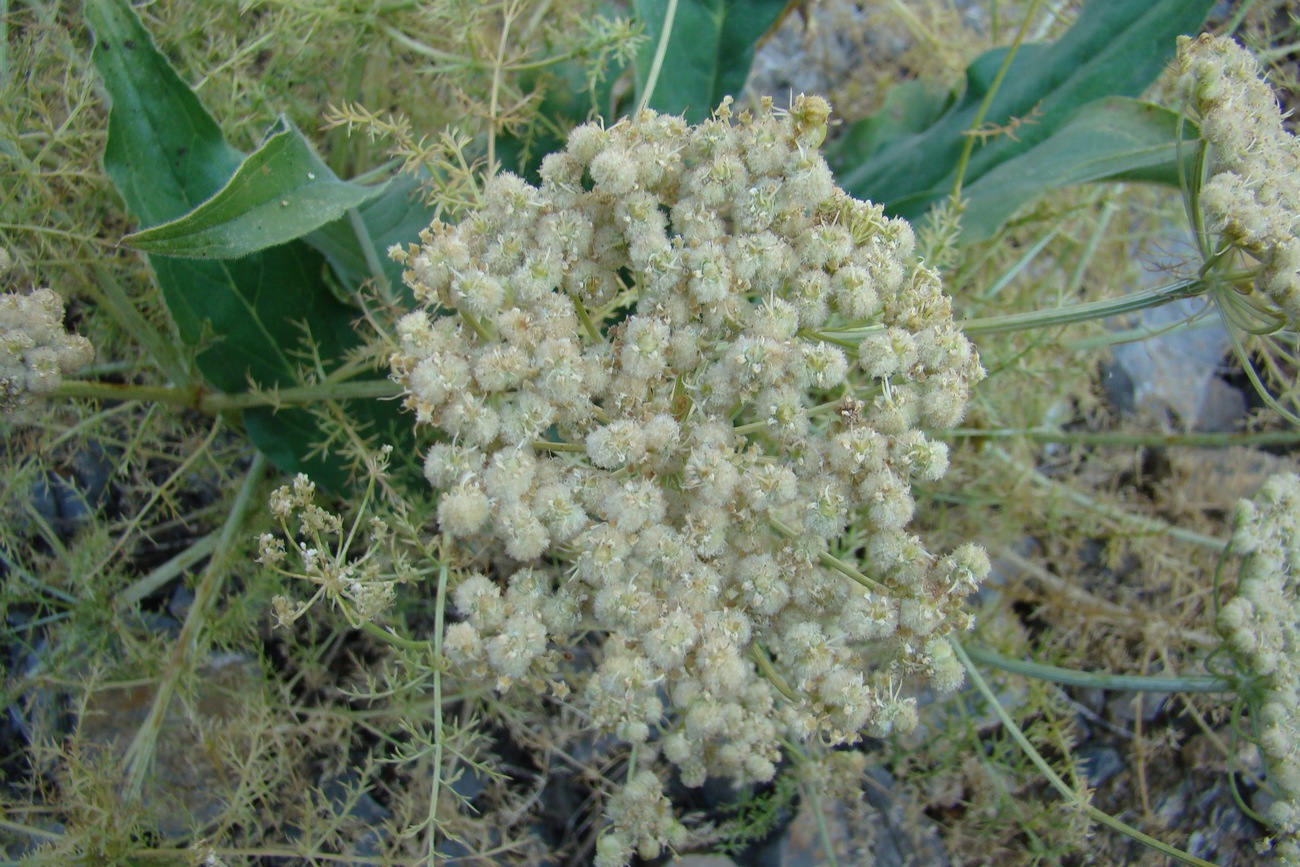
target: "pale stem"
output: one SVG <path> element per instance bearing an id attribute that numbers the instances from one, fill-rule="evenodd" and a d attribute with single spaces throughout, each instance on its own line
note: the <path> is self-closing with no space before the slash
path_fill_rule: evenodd
<path id="1" fill-rule="evenodd" d="M 1002 706 L 977 669 L 960 642 L 954 636 L 949 636 L 948 640 L 958 658 L 963 664 L 971 681 L 1023 752 L 1068 803 L 1086 813 L 1090 818 L 1150 847 L 1182 863 L 1203 867 L 1215 867 L 1211 863 L 1169 845 L 1148 835 L 1092 805 L 1073 788 L 1066 783 L 1045 760 Z"/>
<path id="2" fill-rule="evenodd" d="M 444 740 L 441 672 L 443 667 L 443 657 L 442 652 L 449 570 L 447 552 L 439 547 L 439 569 L 435 600 L 435 619 L 433 641 L 434 669 L 433 674 L 433 715 L 434 739 L 433 768 L 428 819 L 429 827 L 427 864 L 431 867 L 436 867 L 438 855 L 436 850 L 437 834 L 437 812 L 440 795 L 440 788 L 443 775 L 443 748 Z"/>
<path id="3" fill-rule="evenodd" d="M 268 465 L 268 459 L 259 451 L 253 459 L 214 546 L 214 550 L 200 580 L 182 628 L 173 648 L 167 669 L 160 682 L 147 718 L 138 731 L 126 753 L 124 767 L 127 778 L 126 792 L 130 798 L 138 797 L 155 754 L 156 744 L 179 679 L 183 671 L 193 666 L 196 656 L 201 652 L 200 635 L 224 582 L 228 565 L 239 543 L 245 520 L 252 508 L 254 496 Z"/>
<path id="4" fill-rule="evenodd" d="M 646 81 L 645 87 L 637 108 L 638 112 L 643 111 L 647 108 L 656 86 L 662 68 L 678 5 L 678 0 L 668 0 L 663 23 L 656 49 Z"/>
<path id="5" fill-rule="evenodd" d="M 163 403 L 210 414 L 266 406 L 275 407 L 314 404 L 328 400 L 397 398 L 403 391 L 400 386 L 387 379 L 342 382 L 330 382 L 279 389 L 262 390 L 232 394 L 210 391 L 203 387 L 180 388 L 168 386 L 146 386 L 66 380 L 50 395 L 57 398 L 84 398 L 115 401 L 133 401 Z"/>
<path id="6" fill-rule="evenodd" d="M 1217 693 L 1234 692 L 1238 687 L 1229 679 L 1211 676 L 1187 676 L 1161 677 L 1137 675 L 1122 675 L 1080 671 L 1027 660 L 1011 659 L 988 649 L 970 648 L 967 652 L 972 659 L 998 669 L 1063 685 L 1119 691 L 1183 693 Z"/>

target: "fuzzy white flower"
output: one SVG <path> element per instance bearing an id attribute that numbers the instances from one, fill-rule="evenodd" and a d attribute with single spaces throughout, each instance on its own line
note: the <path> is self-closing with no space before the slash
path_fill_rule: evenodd
<path id="1" fill-rule="evenodd" d="M 1205 35 L 1179 38 L 1178 61 L 1182 88 L 1201 117 L 1201 135 L 1211 146 L 1210 176 L 1201 189 L 1200 202 L 1213 229 L 1262 263 L 1256 286 L 1284 316 L 1288 328 L 1300 327 L 1300 232 L 1295 215 L 1300 212 L 1300 142 L 1282 126 L 1283 117 L 1272 89 L 1262 80 L 1256 58 L 1229 38 Z"/>
<path id="2" fill-rule="evenodd" d="M 817 737 L 836 743 L 915 724 L 914 706 L 898 696 L 888 662 L 956 684 L 949 666 L 924 649 L 927 640 L 969 623 L 959 597 L 987 571 L 987 559 L 959 556 L 966 573 L 902 532 L 914 512 L 911 482 L 942 477 L 948 454 L 917 427 L 960 420 L 970 387 L 984 375 L 972 347 L 956 329 L 937 275 L 914 262 L 911 227 L 836 188 L 818 148 L 830 108 L 822 98 L 800 96 L 788 110 L 732 114 L 728 102 L 698 127 L 648 111 L 607 129 L 592 124 L 574 130 L 564 151 L 544 159 L 539 189 L 507 174 L 487 181 L 482 207 L 456 227 L 435 222 L 419 246 L 398 253 L 416 297 L 430 306 L 403 319 L 392 367 L 419 424 L 439 427 L 448 440 L 430 448 L 424 472 L 441 493 L 440 529 L 495 561 L 499 575 L 527 569 L 535 594 L 501 599 L 478 574 L 456 589 L 458 659 L 493 670 L 500 685 L 552 683 L 555 645 L 579 622 L 588 634 L 605 634 L 593 672 L 574 674 L 571 695 L 594 725 L 631 743 L 658 744 L 690 787 L 713 775 L 745 782 L 771 779 L 785 741 Z M 619 864 L 634 850 L 653 858 L 676 834 L 653 773 L 639 770 L 609 808 L 618 830 L 601 837 L 600 862 Z M 847 563 L 830 555 L 850 524 L 867 539 L 895 539 Z M 507 243 L 529 252 L 504 256 Z"/>
<path id="3" fill-rule="evenodd" d="M 47 394 L 57 388 L 64 374 L 71 373 L 93 361 L 94 349 L 85 338 L 67 333 L 63 328 L 64 306 L 59 294 L 43 288 L 26 295 L 7 293 L 0 295 L 0 409 L 8 410 L 20 404 L 27 396 Z"/>
<path id="4" fill-rule="evenodd" d="M 1300 717 L 1300 578 L 1300 476 L 1290 474 L 1271 477 L 1253 500 L 1238 503 L 1232 548 L 1243 556 L 1237 595 L 1220 610 L 1219 627 L 1246 675 L 1262 680 L 1263 690 L 1255 721 L 1270 780 L 1278 795 L 1268 814 L 1280 834 L 1276 842 L 1284 864 L 1300 865 Z"/>

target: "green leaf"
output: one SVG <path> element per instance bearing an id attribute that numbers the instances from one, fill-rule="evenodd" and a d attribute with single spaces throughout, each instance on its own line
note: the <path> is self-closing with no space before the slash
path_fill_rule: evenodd
<path id="1" fill-rule="evenodd" d="M 393 178 L 383 186 L 381 194 L 357 209 L 370 249 L 368 254 L 351 220 L 343 217 L 304 236 L 303 240 L 325 256 L 338 280 L 347 288 L 350 297 L 356 294 L 363 280 L 376 276 L 367 255 L 372 254 L 389 289 L 400 293 L 408 307 L 415 307 L 414 297 L 402 281 L 403 266 L 391 259 L 387 252 L 391 246 L 411 242 L 433 221 L 434 209 L 421 198 L 421 176 L 404 173 Z"/>
<path id="2" fill-rule="evenodd" d="M 1198 129 L 1174 110 L 1128 98 L 1116 97 L 1084 105 L 1057 133 L 1032 149 L 996 167 L 963 191 L 969 202 L 962 225 L 962 242 L 971 242 L 987 239 L 1021 206 L 1054 189 L 1073 184 L 1100 181 L 1146 181 L 1178 186 L 1181 178 L 1192 175 Z M 1180 176 L 1179 160 L 1184 164 Z"/>
<path id="3" fill-rule="evenodd" d="M 739 95 L 749 74 L 757 41 L 795 4 L 786 0 L 679 0 L 662 67 L 649 106 L 667 114 L 683 114 L 688 122 L 697 123 L 707 119 L 725 95 Z M 643 91 L 666 15 L 669 0 L 633 0 L 637 16 L 644 24 L 649 40 L 638 53 L 636 65 L 638 95 Z"/>
<path id="4" fill-rule="evenodd" d="M 91 59 L 107 86 L 113 109 L 109 117 L 109 143 L 104 166 L 133 214 L 144 225 L 160 224 L 182 216 L 221 189 L 242 160 L 242 153 L 227 144 L 214 120 L 157 49 L 129 5 L 119 0 L 87 0 L 84 13 L 96 37 Z"/>
<path id="5" fill-rule="evenodd" d="M 904 137 L 920 134 L 937 121 L 954 101 L 954 94 L 933 91 L 921 80 L 904 81 L 890 89 L 886 96 L 885 103 L 877 113 L 854 124 L 845 132 L 825 147 L 825 157 L 832 167 L 851 162 L 862 162 L 891 143 Z"/>
<path id="6" fill-rule="evenodd" d="M 1152 0 L 1143 3 L 1089 0 L 1071 29 L 1053 44 L 1024 45 L 1018 51 L 984 118 L 987 125 L 1006 126 L 1020 120 L 1015 139 L 1003 134 L 975 146 L 963 180 L 968 186 L 1000 165 L 1038 145 L 1060 129 L 1081 106 L 1109 96 L 1138 96 L 1159 74 L 1173 54 L 1177 35 L 1198 31 L 1214 0 Z M 966 137 L 1009 49 L 1003 48 L 982 55 L 968 68 L 966 93 L 925 132 L 899 138 L 870 155 L 839 152 L 833 165 L 842 186 L 856 196 L 882 203 L 891 214 L 916 220 L 934 201 L 951 193 Z"/>
<path id="7" fill-rule="evenodd" d="M 196 258 L 236 258 L 290 241 L 343 216 L 348 209 L 357 207 L 381 195 L 382 188 L 341 181 L 316 154 L 307 140 L 291 121 L 282 116 L 269 130 L 260 148 L 246 158 L 220 191 L 182 217 L 126 236 L 122 243 L 145 252 Z"/>
<path id="8" fill-rule="evenodd" d="M 324 282 L 325 260 L 303 242 L 290 242 L 230 260 L 186 259 L 154 254 L 149 257 L 165 302 L 182 342 L 196 352 L 196 365 L 207 381 L 224 392 L 244 392 L 251 381 L 267 388 L 299 384 L 299 365 L 333 371 L 359 339 L 351 327 L 354 309 L 334 299 Z M 125 0 L 87 0 L 84 13 L 96 37 L 91 59 L 102 76 L 110 105 L 104 167 L 131 211 L 146 227 L 179 219 L 225 187 L 244 161 L 241 153 L 227 144 L 218 126 L 157 48 Z M 245 416 L 249 438 L 283 470 L 307 472 L 322 486 L 338 491 L 346 482 L 347 470 L 336 458 L 307 457 L 316 441 L 325 438 L 314 418 L 303 409 L 249 411 Z M 394 402 L 352 401 L 347 404 L 348 419 L 385 431 L 396 410 Z M 297 354 L 309 343 L 314 359 L 300 359 Z"/>

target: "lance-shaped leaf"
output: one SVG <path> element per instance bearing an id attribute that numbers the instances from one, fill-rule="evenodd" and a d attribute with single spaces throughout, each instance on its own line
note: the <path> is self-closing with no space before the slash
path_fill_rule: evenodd
<path id="1" fill-rule="evenodd" d="M 743 87 L 752 65 L 756 43 L 794 4 L 785 0 L 679 0 L 663 63 L 649 106 L 664 113 L 681 114 L 692 124 L 706 120 L 726 95 L 737 96 Z M 649 39 L 638 52 L 636 64 L 638 94 L 644 89 L 666 16 L 669 0 L 633 0 L 638 19 L 643 22 Z"/>
<path id="2" fill-rule="evenodd" d="M 1198 129 L 1175 111 L 1140 101 L 1117 97 L 1084 105 L 1058 132 L 1030 150 L 993 169 L 963 191 L 968 203 L 962 225 L 962 242 L 973 242 L 989 238 L 1018 208 L 1055 189 L 1074 184 L 1101 181 L 1144 181 L 1176 186 L 1193 172 Z"/>
<path id="3" fill-rule="evenodd" d="M 197 207 L 178 218 L 126 236 L 123 243 L 149 253 L 202 258 L 238 258 L 275 245 L 284 244 L 342 217 L 348 211 L 380 196 L 382 188 L 341 181 L 316 154 L 299 129 L 283 115 L 270 130 L 258 150 L 245 158 L 223 188 Z"/>
<path id="4" fill-rule="evenodd" d="M 1017 125 L 1014 138 L 1006 134 L 989 136 L 983 144 L 976 142 L 963 179 L 968 186 L 992 170 L 1050 137 L 1083 105 L 1110 96 L 1138 96 L 1158 75 L 1172 56 L 1177 35 L 1196 32 L 1213 4 L 1212 0 L 1151 0 L 1144 2 L 1089 0 L 1068 32 L 1053 44 L 1022 45 L 988 106 L 984 129 Z M 966 93 L 926 131 L 893 139 L 869 154 L 840 149 L 827 156 L 842 186 L 854 195 L 881 203 L 892 214 L 917 220 L 934 201 L 952 192 L 958 164 L 969 132 L 1009 50 L 1002 48 L 984 54 L 968 68 Z"/>
<path id="5" fill-rule="evenodd" d="M 354 310 L 333 297 L 324 282 L 325 261 L 306 244 L 296 240 L 233 259 L 210 260 L 154 255 L 149 257 L 165 302 L 182 342 L 197 353 L 196 363 L 203 376 L 218 389 L 232 394 L 247 390 L 250 381 L 267 388 L 297 385 L 299 366 L 333 370 L 358 339 L 351 327 Z M 96 37 L 92 57 L 111 103 L 104 165 L 131 212 L 147 227 L 182 218 L 224 188 L 243 162 L 243 155 L 225 142 L 219 127 L 160 52 L 126 0 L 87 0 L 84 13 Z M 323 485 L 337 490 L 345 480 L 345 468 L 336 460 L 307 457 L 315 441 L 325 438 L 314 418 L 303 410 L 284 409 L 277 412 L 253 411 L 258 423 L 247 428 L 253 441 L 284 470 L 306 472 Z M 352 401 L 347 413 L 361 425 L 393 413 L 393 403 Z M 311 359 L 298 357 L 310 345 Z"/>

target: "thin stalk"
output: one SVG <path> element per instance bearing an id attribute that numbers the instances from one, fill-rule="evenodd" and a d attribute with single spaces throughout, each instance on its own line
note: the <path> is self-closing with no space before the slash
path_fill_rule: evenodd
<path id="1" fill-rule="evenodd" d="M 586 445 L 579 443 L 555 442 L 544 440 L 536 440 L 531 443 L 533 448 L 540 451 L 579 453 L 586 454 Z"/>
<path id="2" fill-rule="evenodd" d="M 1028 267 L 1038 255 L 1060 231 L 1064 222 L 1063 218 L 1033 244 L 1001 275 L 987 288 L 979 294 L 978 301 L 987 302 L 996 296 Z"/>
<path id="3" fill-rule="evenodd" d="M 268 460 L 260 451 L 254 457 L 215 544 L 213 553 L 196 589 L 195 596 L 173 648 L 167 669 L 160 682 L 147 718 L 137 732 L 125 755 L 126 792 L 129 797 L 138 797 L 154 758 L 157 740 L 182 672 L 192 666 L 201 648 L 199 639 L 210 612 L 222 588 L 229 564 L 233 558 L 247 517 L 253 507 L 254 497 L 268 466 Z"/>
<path id="4" fill-rule="evenodd" d="M 79 601 L 76 597 L 46 583 L 40 580 L 13 558 L 4 548 L 0 546 L 0 566 L 23 580 L 37 590 L 61 601 L 70 606 L 75 606 Z"/>
<path id="5" fill-rule="evenodd" d="M 860 585 L 870 590 L 881 591 L 885 589 L 883 585 L 876 581 L 842 560 L 827 552 L 819 552 L 818 559 L 821 564 L 850 578 Z M 793 528 L 778 519 L 769 517 L 769 523 L 778 534 L 789 539 L 797 538 L 798 534 Z"/>
<path id="6" fill-rule="evenodd" d="M 433 641 L 434 668 L 433 675 L 433 720 L 434 734 L 433 771 L 430 786 L 430 803 L 428 817 L 429 830 L 427 843 L 428 847 L 427 864 L 431 867 L 436 867 L 439 857 L 436 849 L 437 835 L 437 812 L 440 796 L 440 790 L 443 773 L 443 750 L 444 740 L 441 672 L 443 668 L 443 640 L 449 572 L 447 551 L 440 549 L 438 582 L 435 599 L 435 619 Z"/>
<path id="7" fill-rule="evenodd" d="M 988 649 L 968 648 L 967 653 L 973 659 L 983 664 L 1009 672 L 1064 685 L 1118 691 L 1184 693 L 1223 693 L 1236 691 L 1237 685 L 1229 679 L 1212 676 L 1159 677 L 1138 675 L 1122 675 L 1080 671 L 1027 660 L 1011 659 Z"/>
<path id="8" fill-rule="evenodd" d="M 650 102 L 662 68 L 678 5 L 678 0 L 668 0 L 664 18 L 656 49 L 641 97 L 636 108 L 638 112 L 645 110 Z"/>
<path id="9" fill-rule="evenodd" d="M 1178 447 L 1197 447 L 1220 448 L 1247 446 L 1284 445 L 1300 443 L 1300 430 L 1261 431 L 1255 432 L 1181 433 L 1177 434 L 1065 431 L 1049 429 L 1003 428 L 996 429 L 957 428 L 953 429 L 926 429 L 926 435 L 933 438 L 950 440 L 963 439 L 1022 439 L 1041 444 L 1163 448 Z"/>
<path id="10" fill-rule="evenodd" d="M 125 333 L 130 334 L 143 348 L 164 376 L 175 386 L 182 388 L 194 386 L 195 381 L 188 364 L 176 347 L 176 342 L 160 333 L 140 312 L 113 274 L 101 264 L 93 263 L 94 280 L 85 281 L 86 288 L 99 305 L 107 309 Z"/>
<path id="11" fill-rule="evenodd" d="M 1223 32 L 1225 36 L 1232 36 L 1238 29 L 1251 9 L 1255 4 L 1256 0 L 1245 0 L 1245 2 L 1240 3 L 1233 16 L 1224 27 Z"/>
<path id="12" fill-rule="evenodd" d="M 804 784 L 800 789 L 809 800 L 816 822 L 823 851 L 823 863 L 832 867 L 838 867 L 838 862 L 833 842 L 825 815 L 817 789 L 815 785 Z"/>
<path id="13" fill-rule="evenodd" d="M 1064 325 L 1106 318 L 1166 304 L 1179 299 L 1200 294 L 1205 288 L 1200 279 L 1190 279 L 1146 290 L 1131 293 L 1122 297 L 1015 314 L 961 320 L 956 324 L 967 335 L 990 334 Z"/>
<path id="14" fill-rule="evenodd" d="M 1086 241 L 1080 256 L 1071 271 L 1067 281 L 1065 293 L 1067 297 L 1072 296 L 1082 287 L 1086 274 L 1092 263 L 1109 227 L 1117 208 L 1113 199 L 1108 199 L 1104 202 L 1096 223 Z"/>
<path id="15" fill-rule="evenodd" d="M 177 388 L 166 386 L 146 386 L 66 380 L 52 393 L 54 398 L 85 398 L 116 401 L 137 401 L 169 404 L 209 414 L 267 406 L 274 407 L 313 404 L 326 400 L 395 398 L 401 394 L 401 387 L 387 379 L 343 382 L 329 382 L 283 389 L 232 394 L 210 391 L 200 386 Z"/>
<path id="16" fill-rule="evenodd" d="M 412 651 L 427 651 L 433 646 L 431 642 L 408 639 L 402 637 L 390 629 L 386 629 L 370 621 L 363 621 L 358 625 L 362 631 L 375 638 L 403 650 Z"/>
<path id="17" fill-rule="evenodd" d="M 195 542 L 164 563 L 156 567 L 117 596 L 115 606 L 120 611 L 124 611 L 142 600 L 212 553 L 216 549 L 218 533 L 211 533 Z"/>
<path id="18" fill-rule="evenodd" d="M 1064 349 L 1073 352 L 1086 352 L 1115 346 L 1141 342 L 1152 339 L 1217 327 L 1222 325 L 1222 320 L 1217 317 L 1207 315 L 1215 308 L 1207 301 L 1202 309 L 1188 314 L 1186 317 L 1159 328 L 1154 328 L 1148 325 L 1140 325 L 1130 328 L 1110 331 L 1077 340 L 1066 341 L 1061 344 Z"/>
<path id="19" fill-rule="evenodd" d="M 115 560 L 137 531 L 145 516 L 149 514 L 157 502 L 163 498 L 168 490 L 190 472 L 190 468 L 201 458 L 208 455 L 212 444 L 224 426 L 218 418 L 212 423 L 211 428 L 201 443 L 191 450 L 189 454 L 150 495 L 146 501 L 127 522 L 113 545 L 90 571 L 90 574 L 100 574 L 109 564 Z M 119 605 L 123 604 L 119 595 Z M 134 603 L 127 601 L 126 606 Z"/>
<path id="20" fill-rule="evenodd" d="M 10 75 L 7 47 L 8 37 L 9 0 L 0 0 L 0 86 L 7 85 Z"/>
<path id="21" fill-rule="evenodd" d="M 750 648 L 750 655 L 763 675 L 785 698 L 795 703 L 801 703 L 802 699 L 786 682 L 772 664 L 767 652 L 759 643 L 755 642 Z"/>
<path id="22" fill-rule="evenodd" d="M 495 159 L 500 90 L 502 85 L 502 74 L 510 29 L 518 12 L 518 8 L 514 3 L 506 5 L 503 11 L 501 31 L 498 41 L 497 54 L 493 63 L 493 72 L 489 103 L 487 139 L 487 163 L 484 177 L 491 178 L 495 173 L 497 164 Z"/>
<path id="23" fill-rule="evenodd" d="M 1160 520 L 1130 513 L 1120 508 L 1101 503 L 1089 496 L 1066 485 L 1048 478 L 1033 468 L 1021 464 L 1000 448 L 992 448 L 991 453 L 1006 464 L 1024 471 L 1032 483 L 1061 495 L 1090 513 L 1102 516 L 1119 524 L 1128 526 L 1139 532 L 1155 535 L 1164 535 L 1217 552 L 1223 551 L 1227 543 L 1215 537 L 1171 525 Z"/>
<path id="24" fill-rule="evenodd" d="M 995 76 L 969 128 L 972 132 L 980 129 L 995 97 L 1028 31 L 1029 27 L 1041 4 L 1041 0 L 1034 0 L 1026 11 L 1024 19 L 1004 58 L 1003 62 Z M 967 135 L 958 164 L 952 195 L 953 200 L 960 202 L 964 177 L 975 143 L 976 135 Z"/>
<path id="25" fill-rule="evenodd" d="M 1211 863 L 1169 845 L 1148 835 L 1092 805 L 1064 781 L 1045 760 L 1002 706 L 977 669 L 961 643 L 954 637 L 950 636 L 949 641 L 955 653 L 963 664 L 972 683 L 981 694 L 1014 740 L 1025 754 L 1063 798 L 1067 803 L 1082 811 L 1092 819 L 1161 853 L 1182 863 L 1202 867 L 1215 867 Z"/>
<path id="26" fill-rule="evenodd" d="M 590 313 L 580 299 L 574 297 L 572 300 L 578 317 L 584 329 L 593 342 L 598 343 L 604 342 L 599 330 L 592 319 Z"/>
<path id="27" fill-rule="evenodd" d="M 1081 322 L 1107 318 L 1163 305 L 1176 300 L 1201 294 L 1205 288 L 1203 281 L 1195 278 L 1132 293 L 1116 298 L 1014 314 L 958 320 L 955 325 L 968 335 L 991 334 L 1061 326 Z M 851 349 L 866 335 L 882 331 L 885 326 L 877 325 L 857 326 L 801 331 L 801 336 L 826 342 Z"/>
<path id="28" fill-rule="evenodd" d="M 382 298 L 389 304 L 395 304 L 397 300 L 393 288 L 384 271 L 372 238 L 358 209 L 349 207 L 347 216 L 372 278 Z"/>

